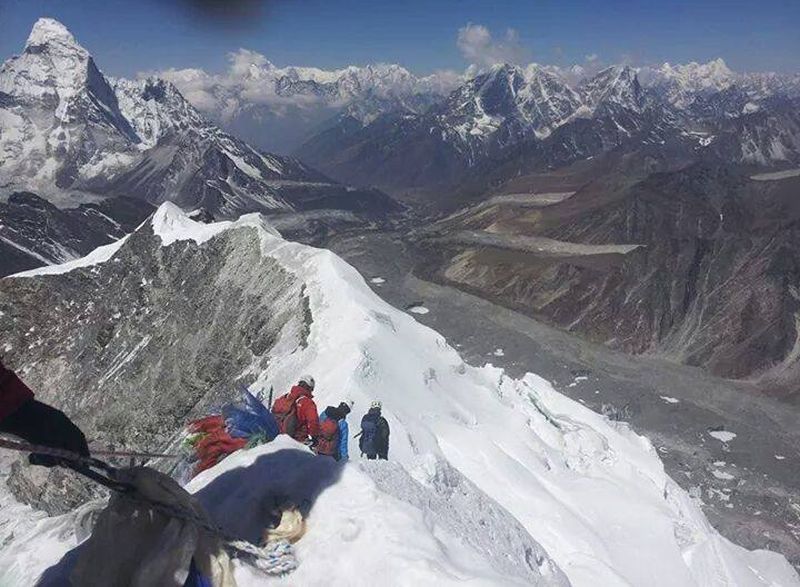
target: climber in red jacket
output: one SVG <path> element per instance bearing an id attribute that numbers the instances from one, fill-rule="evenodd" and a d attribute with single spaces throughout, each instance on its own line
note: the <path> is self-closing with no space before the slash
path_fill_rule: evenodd
<path id="1" fill-rule="evenodd" d="M 65 449 L 84 456 L 89 456 L 89 449 L 84 434 L 63 412 L 36 400 L 33 393 L 19 378 L 14 372 L 6 368 L 0 360 L 0 433 L 8 433 L 34 444 Z M 57 464 L 57 460 L 39 455 L 32 455 L 31 463 L 52 466 Z"/>
<path id="2" fill-rule="evenodd" d="M 275 401 L 272 407 L 272 412 L 276 419 L 281 433 L 287 434 L 300 442 L 306 442 L 310 438 L 314 441 L 319 434 L 320 427 L 317 407 L 313 399 L 313 393 L 315 382 L 313 377 L 307 375 L 299 379 L 298 385 L 293 386 L 289 392 Z"/>

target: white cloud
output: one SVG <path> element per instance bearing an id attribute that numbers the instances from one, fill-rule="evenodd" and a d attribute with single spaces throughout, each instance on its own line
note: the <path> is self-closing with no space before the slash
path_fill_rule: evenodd
<path id="1" fill-rule="evenodd" d="M 145 75 L 155 75 L 172 83 L 176 86 L 190 103 L 203 112 L 213 112 L 217 107 L 217 99 L 213 92 L 216 82 L 214 77 L 209 75 L 201 69 L 190 68 L 186 69 L 172 69 L 170 69 Z"/>
<path id="2" fill-rule="evenodd" d="M 506 31 L 502 40 L 496 40 L 488 28 L 483 25 L 469 23 L 458 31 L 457 44 L 459 50 L 467 61 L 480 67 L 490 66 L 499 63 L 508 63 L 519 64 L 525 62 L 529 53 L 521 44 L 517 32 L 509 27 Z"/>
<path id="3" fill-rule="evenodd" d="M 265 69 L 269 70 L 275 68 L 264 55 L 248 49 L 241 48 L 236 52 L 232 52 L 228 54 L 228 59 L 231 64 L 229 71 L 229 75 L 233 77 L 246 77 Z"/>
<path id="4" fill-rule="evenodd" d="M 599 59 L 599 55 L 596 53 L 592 53 L 585 56 L 586 61 L 590 63 L 597 61 Z"/>
<path id="5" fill-rule="evenodd" d="M 228 54 L 229 67 L 222 73 L 211 74 L 201 69 L 169 69 L 161 71 L 141 73 L 140 76 L 155 75 L 173 83 L 191 104 L 213 119 L 230 122 L 242 112 L 255 110 L 254 116 L 281 116 L 336 109 L 344 106 L 361 91 L 369 90 L 386 99 L 398 95 L 401 99 L 422 92 L 432 92 L 445 95 L 463 81 L 463 77 L 453 71 L 438 71 L 421 79 L 396 65 L 374 64 L 362 69 L 352 68 L 329 71 L 303 67 L 278 68 L 260 53 L 243 48 Z M 299 83 L 297 91 L 289 91 L 277 82 L 284 77 L 293 80 L 313 80 L 321 84 L 334 82 L 344 75 L 349 81 L 335 92 L 318 95 L 305 89 Z"/>

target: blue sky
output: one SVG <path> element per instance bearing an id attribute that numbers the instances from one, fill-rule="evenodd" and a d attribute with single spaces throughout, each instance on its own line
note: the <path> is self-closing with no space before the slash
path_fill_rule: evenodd
<path id="1" fill-rule="evenodd" d="M 462 70 L 468 62 L 457 44 L 458 30 L 470 23 L 483 25 L 493 34 L 493 44 L 520 58 L 564 65 L 583 61 L 591 54 L 606 62 L 632 61 L 637 64 L 702 61 L 721 56 L 734 70 L 771 70 L 800 73 L 800 0 L 702 0 L 665 2 L 618 0 L 551 1 L 547 0 L 411 0 L 387 3 L 381 0 L 291 0 L 270 2 L 259 14 L 221 23 L 212 18 L 199 18 L 191 0 L 0 0 L 0 60 L 20 51 L 32 23 L 41 15 L 59 18 L 93 54 L 103 70 L 114 75 L 132 75 L 139 71 L 191 66 L 219 72 L 225 68 L 228 53 L 244 47 L 261 53 L 278 65 L 314 65 L 326 68 L 373 62 L 397 62 L 420 74 L 440 69 Z M 509 27 L 517 36 L 505 38 Z"/>

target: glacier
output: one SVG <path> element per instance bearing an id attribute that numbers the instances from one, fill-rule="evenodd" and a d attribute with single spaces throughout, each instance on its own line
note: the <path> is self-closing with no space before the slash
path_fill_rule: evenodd
<path id="1" fill-rule="evenodd" d="M 493 365 L 468 366 L 442 336 L 379 298 L 355 269 L 331 252 L 284 240 L 260 214 L 249 214 L 235 221 L 200 224 L 169 202 L 160 206 L 148 225 L 166 247 L 189 243 L 200 248 L 240 230 L 258 241 L 261 255 L 274 260 L 303 283 L 313 318 L 305 347 L 276 344 L 266 368 L 256 361 L 250 367 L 254 390 L 285 389 L 303 372 L 313 373 L 318 383 L 315 395 L 319 406 L 354 401 L 351 428 L 373 400 L 381 400 L 393 433 L 388 463 L 365 462 L 355 458 L 342 467 L 328 459 L 312 456 L 305 447 L 287 438 L 233 455 L 186 486 L 203 501 L 220 524 L 249 535 L 261 527 L 264 500 L 281 492 L 313 499 L 306 536 L 298 543 L 299 571 L 276 583 L 356 585 L 424 583 L 692 586 L 697 585 L 800 586 L 800 578 L 782 556 L 768 551 L 747 551 L 719 535 L 706 519 L 698 504 L 668 476 L 651 443 L 622 423 L 611 421 L 556 392 L 549 382 L 532 373 L 515 380 Z M 95 503 L 60 517 L 46 518 L 0 495 L 0 584 L 29 584 L 86 536 L 87 511 L 102 505 Z M 240 585 L 262 584 L 266 579 L 239 565 L 236 575 Z M 116 251 L 106 249 L 82 265 L 112 262 Z M 27 279 L 47 270 L 34 270 L 10 279 Z"/>

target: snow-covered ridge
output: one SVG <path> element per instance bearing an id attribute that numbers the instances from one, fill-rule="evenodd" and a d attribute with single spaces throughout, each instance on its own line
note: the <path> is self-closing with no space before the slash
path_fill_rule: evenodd
<path id="1" fill-rule="evenodd" d="M 354 423 L 374 399 L 381 400 L 392 429 L 390 464 L 363 463 L 354 458 L 323 492 L 309 519 L 309 533 L 299 545 L 301 571 L 287 582 L 314 583 L 328 578 L 333 558 L 348 584 L 370 584 L 377 575 L 397 584 L 470 581 L 480 584 L 531 584 L 538 575 L 542 584 L 559 584 L 562 571 L 572 585 L 800 585 L 800 581 L 783 557 L 766 551 L 749 552 L 722 538 L 707 522 L 697 503 L 666 475 L 653 446 L 623 424 L 612 422 L 556 392 L 548 382 L 533 374 L 514 380 L 494 366 L 468 366 L 442 336 L 378 298 L 355 269 L 330 252 L 286 241 L 254 215 L 233 223 L 197 224 L 175 206 L 164 204 L 149 223 L 165 247 L 192 240 L 199 247 L 216 238 L 230 238 L 229 254 L 236 255 L 236 242 L 257 238 L 262 256 L 274 260 L 303 283 L 312 321 L 305 348 L 276 344 L 265 371 L 260 357 L 252 365 L 256 388 L 286 389 L 302 371 L 315 374 L 318 405 L 334 404 L 344 399 L 354 401 Z M 232 471 L 257 480 L 260 459 L 279 449 L 303 449 L 284 439 L 276 445 L 238 454 L 196 480 L 190 487 L 198 493 Z M 241 484 L 252 492 L 214 492 L 208 505 L 219 514 L 251 524 L 251 505 L 259 502 L 259 482 Z M 38 564 L 31 553 L 40 538 L 35 531 L 14 540 L 15 563 L 0 555 L 0 570 Z M 286 487 L 301 484 L 326 467 L 324 460 L 312 459 L 299 470 L 268 482 Z M 526 542 L 543 550 L 528 563 L 503 554 Z M 463 499 L 463 515 L 444 506 L 449 499 Z M 488 539 L 468 530 L 476 517 L 480 520 Z M 243 585 L 254 584 L 248 570 L 241 568 L 238 573 Z M 506 514 L 520 526 L 510 535 Z"/>

